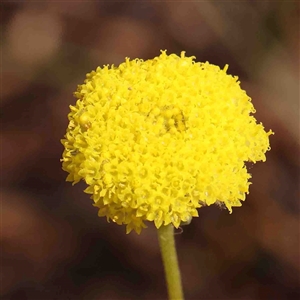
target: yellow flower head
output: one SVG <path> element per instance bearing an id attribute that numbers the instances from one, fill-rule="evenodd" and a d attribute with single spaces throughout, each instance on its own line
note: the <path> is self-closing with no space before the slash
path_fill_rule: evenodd
<path id="1" fill-rule="evenodd" d="M 245 162 L 265 161 L 265 153 L 269 148 L 269 136 L 272 132 L 265 132 L 262 124 L 257 124 L 256 119 L 250 114 L 255 112 L 251 100 L 241 88 L 237 77 L 226 74 L 228 65 L 223 69 L 208 63 L 194 63 L 194 57 L 186 57 L 183 51 L 180 56 L 162 51 L 161 56 L 145 61 L 137 59 L 131 61 L 127 58 L 119 67 L 109 66 L 100 67 L 88 74 L 83 85 L 79 85 L 75 95 L 78 99 L 75 106 L 70 106 L 69 123 L 65 137 L 62 141 L 65 148 L 63 155 L 63 169 L 69 173 L 67 180 L 76 183 L 83 179 L 88 186 L 84 192 L 91 194 L 100 216 L 105 216 L 118 224 L 127 224 L 127 234 L 133 229 L 139 233 L 145 225 L 143 221 L 153 221 L 157 228 L 171 223 L 177 228 L 181 222 L 185 222 L 198 215 L 197 208 L 215 203 L 224 203 L 230 212 L 232 207 L 239 206 L 248 192 L 250 175 L 245 166 Z"/>

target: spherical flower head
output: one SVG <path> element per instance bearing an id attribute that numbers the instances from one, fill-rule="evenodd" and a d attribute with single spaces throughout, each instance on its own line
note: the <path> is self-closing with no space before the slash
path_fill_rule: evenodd
<path id="1" fill-rule="evenodd" d="M 208 63 L 196 63 L 193 57 L 186 57 L 183 51 L 180 56 L 162 51 L 160 56 L 150 60 L 128 59 L 117 67 L 109 66 L 100 67 L 88 74 L 84 83 L 79 86 L 75 95 L 78 99 L 75 106 L 70 106 L 69 123 L 65 137 L 62 141 L 65 148 L 63 155 L 63 169 L 69 173 L 67 180 L 76 183 L 83 179 L 88 186 L 84 192 L 92 195 L 94 206 L 99 207 L 99 216 L 104 216 L 118 224 L 127 224 L 127 234 L 133 229 L 139 233 L 145 225 L 144 221 L 154 221 L 156 228 L 172 223 L 177 229 L 181 222 L 185 222 L 198 215 L 197 209 L 204 205 L 223 203 L 231 213 L 233 207 L 240 206 L 248 192 L 250 175 L 247 171 L 245 162 L 266 161 L 265 153 L 269 148 L 269 137 L 272 132 L 265 132 L 263 125 L 258 123 L 252 115 L 255 111 L 250 99 L 240 86 L 238 78 L 227 74 L 227 66 L 223 69 Z"/>

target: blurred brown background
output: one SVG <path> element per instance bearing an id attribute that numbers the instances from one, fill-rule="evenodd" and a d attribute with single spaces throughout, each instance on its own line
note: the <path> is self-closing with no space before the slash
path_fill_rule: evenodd
<path id="1" fill-rule="evenodd" d="M 272 151 L 267 153 L 267 162 L 250 166 L 253 177 L 250 194 L 242 207 L 235 209 L 232 215 L 214 206 L 200 209 L 200 215 L 176 237 L 186 299 L 295 299 L 300 295 L 299 286 L 299 163 L 299 1 L 252 1 L 145 2 L 141 1 L 45 1 L 1 2 L 1 248 L 1 295 L 4 300 L 151 299 L 166 299 L 166 291 L 155 229 L 151 226 L 138 237 L 134 232 L 126 236 L 124 228 L 97 217 L 97 209 L 92 206 L 88 195 L 83 193 L 84 183 L 73 186 L 65 181 L 67 174 L 61 170 L 60 158 L 63 148 L 60 142 L 68 123 L 67 116 L 69 105 L 75 102 L 72 93 L 83 80 L 86 73 L 104 64 L 119 64 L 126 57 L 147 59 L 159 55 L 159 49 L 168 49 L 168 53 L 179 53 L 184 49 L 188 56 L 195 55 L 198 61 L 205 61 L 222 66 L 229 63 L 229 73 L 240 76 L 243 87 L 252 98 L 257 111 L 256 117 L 276 133 L 271 139 Z"/>

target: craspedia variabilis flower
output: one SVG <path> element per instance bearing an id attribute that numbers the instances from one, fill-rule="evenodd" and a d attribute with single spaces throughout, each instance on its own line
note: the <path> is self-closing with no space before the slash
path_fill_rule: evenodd
<path id="1" fill-rule="evenodd" d="M 75 95 L 78 99 L 75 106 L 70 106 L 69 123 L 65 137 L 62 141 L 65 148 L 63 155 L 63 169 L 69 173 L 67 180 L 76 183 L 83 179 L 88 186 L 84 192 L 92 195 L 95 206 L 99 208 L 99 216 L 105 216 L 118 224 L 127 224 L 127 233 L 134 229 L 138 234 L 145 225 L 143 221 L 154 221 L 156 227 L 172 223 L 176 227 L 193 217 L 198 216 L 197 207 L 223 202 L 231 213 L 233 207 L 240 206 L 248 192 L 250 175 L 247 171 L 245 162 L 266 161 L 265 153 L 269 148 L 269 137 L 273 132 L 265 132 L 263 125 L 258 123 L 252 115 L 255 111 L 250 99 L 241 87 L 237 78 L 227 74 L 227 65 L 223 69 L 208 63 L 196 63 L 193 57 L 186 57 L 183 51 L 180 56 L 162 51 L 161 55 L 151 60 L 128 59 L 118 67 L 110 66 L 100 67 L 88 74 L 83 85 L 79 85 Z"/>

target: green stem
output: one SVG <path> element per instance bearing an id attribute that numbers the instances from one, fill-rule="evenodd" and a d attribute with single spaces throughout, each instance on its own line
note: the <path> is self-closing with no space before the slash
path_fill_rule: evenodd
<path id="1" fill-rule="evenodd" d="M 184 300 L 183 296 L 180 272 L 177 257 L 174 238 L 174 228 L 172 224 L 165 226 L 161 226 L 158 230 L 158 235 L 159 241 L 165 272 L 168 289 L 169 299 L 172 300 Z"/>

